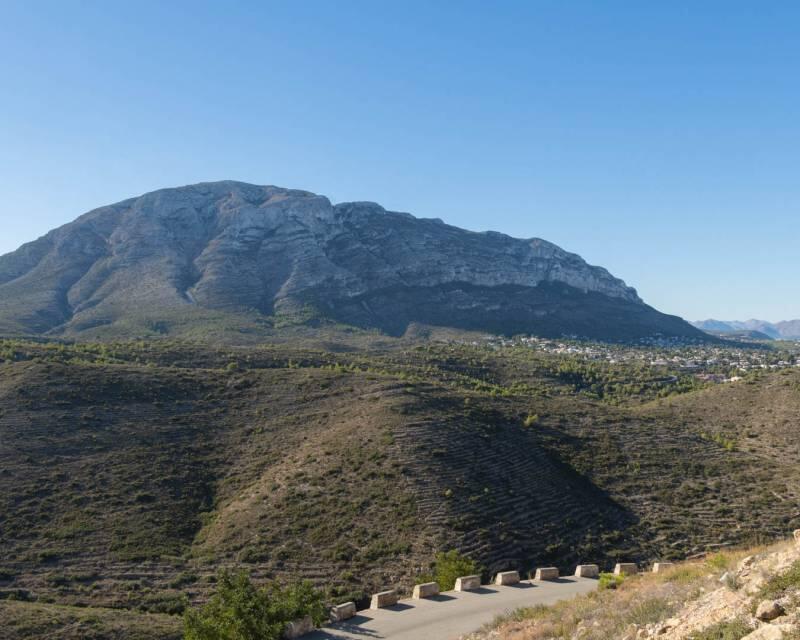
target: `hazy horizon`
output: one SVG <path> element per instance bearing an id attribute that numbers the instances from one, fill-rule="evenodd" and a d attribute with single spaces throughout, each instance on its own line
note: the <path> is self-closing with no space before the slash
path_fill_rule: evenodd
<path id="1" fill-rule="evenodd" d="M 542 237 L 627 281 L 650 306 L 691 320 L 760 318 L 774 322 L 799 318 L 800 223 L 798 86 L 794 79 L 799 53 L 800 6 L 784 1 L 760 8 L 744 2 L 667 5 L 506 2 L 500 12 L 470 1 L 454 7 L 425 3 L 383 6 L 364 3 L 240 4 L 229 7 L 183 3 L 104 6 L 69 2 L 9 3 L 0 8 L 0 72 L 7 94 L 0 106 L 1 255 L 89 210 L 155 189 L 204 181 L 230 179 L 310 190 L 337 201 L 365 200 L 476 231 L 495 230 L 517 237 Z"/>

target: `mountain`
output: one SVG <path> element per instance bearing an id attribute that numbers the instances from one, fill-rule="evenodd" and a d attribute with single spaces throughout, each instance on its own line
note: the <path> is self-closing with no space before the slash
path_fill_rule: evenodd
<path id="1" fill-rule="evenodd" d="M 796 340 L 800 339 L 800 320 L 792 320 L 775 323 L 754 319 L 743 321 L 722 321 L 710 319 L 691 323 L 696 327 L 706 332 L 718 334 L 738 334 L 742 332 L 755 332 L 763 334 L 772 339 Z"/>
<path id="2" fill-rule="evenodd" d="M 98 337 L 188 333 L 215 323 L 251 332 L 268 332 L 290 324 L 332 321 L 401 336 L 412 323 L 505 333 L 570 334 L 616 340 L 658 335 L 702 338 L 703 334 L 678 317 L 665 315 L 646 305 L 632 288 L 602 268 L 588 265 L 583 259 L 541 239 L 520 240 L 495 232 L 476 233 L 449 226 L 437 219 L 420 219 L 364 201 L 332 205 L 327 198 L 309 192 L 228 181 L 161 190 L 95 210 L 0 259 L 0 333 Z"/>
<path id="3" fill-rule="evenodd" d="M 784 339 L 791 339 L 800 340 L 800 319 L 794 319 L 796 320 L 783 321 L 776 323 L 775 327 Z"/>

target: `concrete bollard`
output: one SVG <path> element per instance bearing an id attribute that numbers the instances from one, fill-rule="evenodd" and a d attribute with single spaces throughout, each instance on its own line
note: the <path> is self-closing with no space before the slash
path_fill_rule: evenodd
<path id="1" fill-rule="evenodd" d="M 497 585 L 511 585 L 516 584 L 520 582 L 520 577 L 518 571 L 507 571 L 496 574 L 495 583 Z"/>
<path id="2" fill-rule="evenodd" d="M 471 575 L 469 576 L 464 576 L 456 578 L 455 587 L 455 591 L 467 591 L 479 589 L 481 584 L 479 575 Z"/>
<path id="3" fill-rule="evenodd" d="M 554 580 L 559 578 L 559 572 L 558 568 L 554 567 L 544 567 L 542 568 L 537 568 L 534 576 L 534 580 L 540 581 L 541 580 Z"/>
<path id="4" fill-rule="evenodd" d="M 356 614 L 356 606 L 354 602 L 349 602 L 333 606 L 330 608 L 330 619 L 335 622 L 345 620 L 354 617 Z"/>
<path id="5" fill-rule="evenodd" d="M 576 577 L 593 578 L 599 578 L 599 566 L 595 564 L 586 564 L 584 565 L 578 565 L 574 574 Z"/>
<path id="6" fill-rule="evenodd" d="M 389 590 L 377 593 L 372 596 L 371 601 L 370 609 L 374 610 L 382 608 L 396 605 L 398 601 L 398 596 L 396 590 Z"/>
<path id="7" fill-rule="evenodd" d="M 625 576 L 634 575 L 638 573 L 638 566 L 634 563 L 617 563 L 613 573 L 616 575 L 621 575 Z"/>
<path id="8" fill-rule="evenodd" d="M 412 599 L 421 599 L 436 596 L 440 594 L 439 585 L 435 582 L 429 582 L 415 585 L 412 595 Z"/>
<path id="9" fill-rule="evenodd" d="M 299 620 L 289 622 L 283 633 L 283 638 L 287 640 L 293 640 L 302 636 L 314 630 L 314 625 L 310 616 L 307 616 Z"/>
<path id="10" fill-rule="evenodd" d="M 674 566 L 674 563 L 670 562 L 657 562 L 653 564 L 652 572 L 656 573 L 668 569 Z"/>

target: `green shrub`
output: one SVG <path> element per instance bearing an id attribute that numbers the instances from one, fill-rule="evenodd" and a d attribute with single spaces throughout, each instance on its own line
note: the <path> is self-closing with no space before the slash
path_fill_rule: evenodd
<path id="1" fill-rule="evenodd" d="M 174 578 L 169 582 L 169 586 L 174 589 L 182 587 L 197 582 L 199 578 L 196 574 L 189 572 L 181 572 Z"/>
<path id="2" fill-rule="evenodd" d="M 479 568 L 475 561 L 461 554 L 456 550 L 451 550 L 447 552 L 441 552 L 437 554 L 434 567 L 433 581 L 437 582 L 442 591 L 448 591 L 454 589 L 456 580 L 459 577 L 479 573 Z M 429 576 L 425 576 L 422 582 L 430 581 Z"/>
<path id="3" fill-rule="evenodd" d="M 525 427 L 531 427 L 535 425 L 539 422 L 539 418 L 538 414 L 530 414 L 525 418 L 523 423 Z"/>
<path id="4" fill-rule="evenodd" d="M 616 589 L 624 580 L 624 576 L 608 572 L 604 572 L 599 575 L 598 587 L 600 590 L 609 589 Z"/>
<path id="5" fill-rule="evenodd" d="M 717 553 L 707 557 L 706 561 L 707 565 L 713 569 L 720 570 L 725 570 L 729 568 L 732 563 L 731 557 L 723 553 Z"/>
<path id="6" fill-rule="evenodd" d="M 174 592 L 160 592 L 147 594 L 138 608 L 144 612 L 177 615 L 182 614 L 185 610 L 187 605 L 188 599 L 184 594 L 178 593 Z"/>
<path id="7" fill-rule="evenodd" d="M 319 625 L 326 617 L 321 595 L 308 581 L 287 586 L 273 581 L 259 588 L 252 584 L 246 572 L 233 573 L 224 571 L 218 577 L 216 592 L 204 607 L 197 609 L 187 609 L 184 615 L 184 640 L 279 640 L 288 622 L 309 616 Z"/>

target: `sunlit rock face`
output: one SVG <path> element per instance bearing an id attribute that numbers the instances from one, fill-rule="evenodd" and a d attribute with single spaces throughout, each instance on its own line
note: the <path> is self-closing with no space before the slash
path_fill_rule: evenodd
<path id="1" fill-rule="evenodd" d="M 309 192 L 225 181 L 157 191 L 93 211 L 0 259 L 0 330 L 30 333 L 76 333 L 101 325 L 112 325 L 131 315 L 156 317 L 165 310 L 197 308 L 276 315 L 308 310 L 330 319 L 399 334 L 412 322 L 512 333 L 572 334 L 616 338 L 650 335 L 700 335 L 692 327 L 675 317 L 662 315 L 644 304 L 633 289 L 601 267 L 587 265 L 583 259 L 541 239 L 522 240 L 493 232 L 477 233 L 403 213 L 390 212 L 371 202 L 333 204 L 326 198 Z"/>

